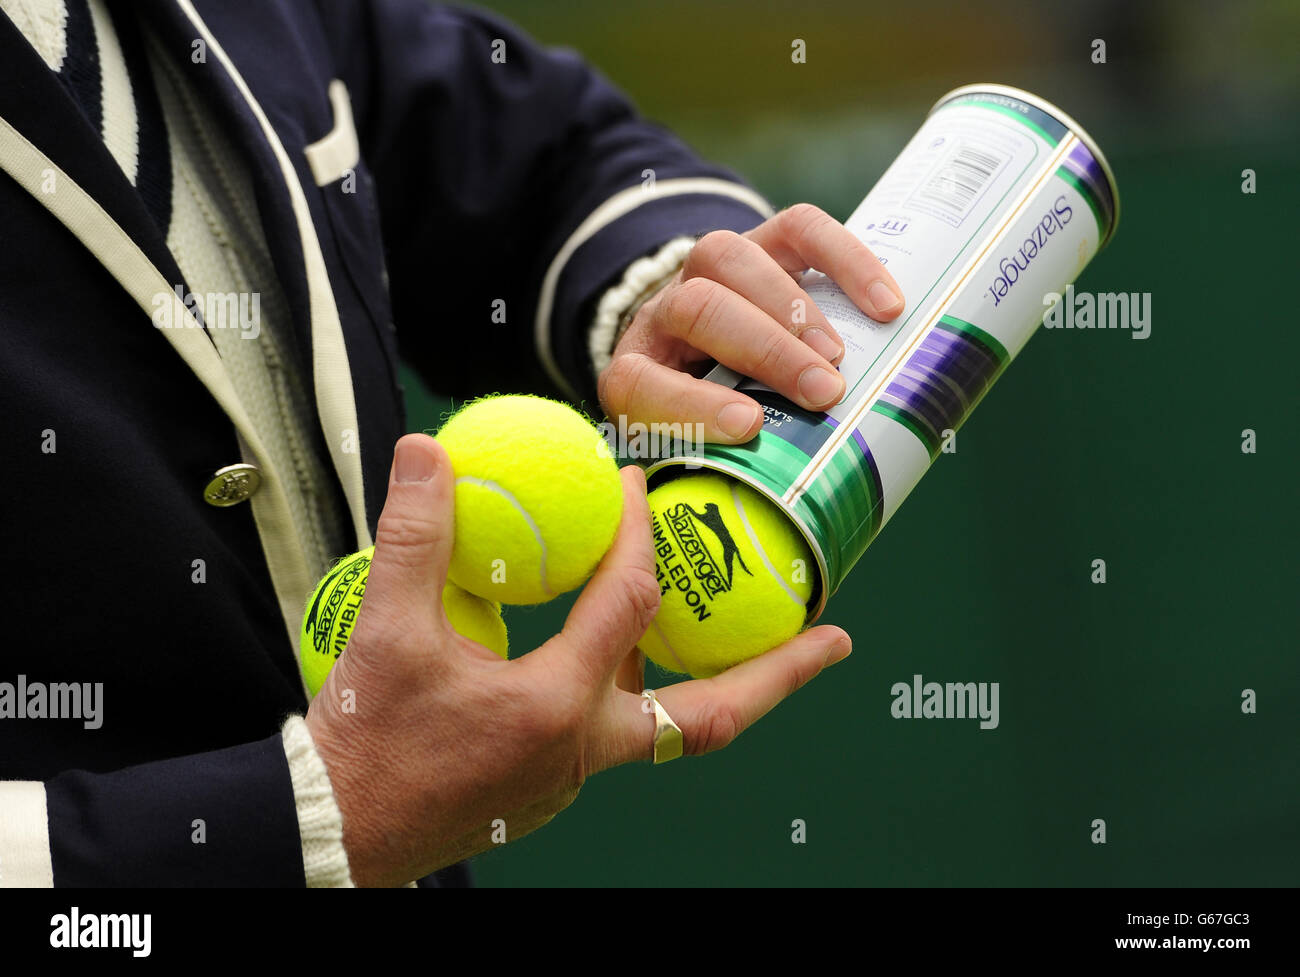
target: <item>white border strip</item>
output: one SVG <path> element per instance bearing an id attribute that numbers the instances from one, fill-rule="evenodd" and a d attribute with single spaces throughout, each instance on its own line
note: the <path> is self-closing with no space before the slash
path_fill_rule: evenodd
<path id="1" fill-rule="evenodd" d="M 618 192 L 595 209 L 575 230 L 554 257 L 545 275 L 538 299 L 535 323 L 535 343 L 538 357 L 551 378 L 569 398 L 576 398 L 579 394 L 559 368 L 551 348 L 551 319 L 558 281 L 566 264 L 577 250 L 604 228 L 643 204 L 679 195 L 696 194 L 728 197 L 750 206 L 766 219 L 774 214 L 772 207 L 759 194 L 747 187 L 721 179 L 700 177 L 662 180 L 650 186 L 637 185 Z"/>
<path id="2" fill-rule="evenodd" d="M 0 783 L 0 857 L 4 857 L 0 869 L 0 888 L 52 888 L 54 883 L 45 785 L 38 781 L 12 781 Z"/>

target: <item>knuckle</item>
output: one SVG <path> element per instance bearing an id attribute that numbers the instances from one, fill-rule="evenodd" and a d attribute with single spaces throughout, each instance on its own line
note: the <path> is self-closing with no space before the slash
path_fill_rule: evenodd
<path id="1" fill-rule="evenodd" d="M 404 564 L 407 554 L 432 544 L 445 542 L 450 527 L 444 521 L 417 510 L 396 512 L 387 511 L 381 515 L 377 525 L 375 538 L 377 553 L 382 550 L 386 559 L 392 558 Z"/>
<path id="2" fill-rule="evenodd" d="M 653 385 L 649 382 L 653 363 L 647 356 L 640 355 L 628 358 L 623 367 L 623 404 L 632 408 L 650 394 L 646 388 Z"/>
<path id="3" fill-rule="evenodd" d="M 581 712 L 571 698 L 551 683 L 543 683 L 550 691 L 542 696 L 533 689 L 520 688 L 510 695 L 497 711 L 501 717 L 510 717 L 507 724 L 517 740 L 533 751 L 545 751 L 555 744 L 570 740 L 581 724 Z"/>
<path id="4" fill-rule="evenodd" d="M 537 677 L 518 692 L 521 701 L 517 704 L 522 713 L 522 720 L 529 728 L 531 737 L 539 744 L 564 744 L 576 742 L 587 723 L 587 703 L 572 682 L 570 676 L 543 662 L 547 670 L 544 676 Z M 538 689 L 546 689 L 545 694 L 539 694 Z"/>
<path id="5" fill-rule="evenodd" d="M 724 748 L 734 741 L 741 731 L 742 725 L 734 707 L 724 703 L 715 703 L 705 717 L 695 752 L 702 754 L 708 753 Z"/>
<path id="6" fill-rule="evenodd" d="M 790 697 L 811 680 L 815 672 L 807 668 L 792 665 L 786 671 L 782 679 L 782 699 Z"/>
<path id="7" fill-rule="evenodd" d="M 781 212 L 780 217 L 784 222 L 787 229 L 794 235 L 800 237 L 810 234 L 834 219 L 823 210 L 809 203 L 798 203 Z"/>
<path id="8" fill-rule="evenodd" d="M 646 566 L 638 565 L 627 569 L 624 579 L 626 599 L 634 616 L 634 620 L 639 624 L 643 622 L 647 628 L 659 609 L 661 598 L 660 588 L 653 570 Z"/>
<path id="9" fill-rule="evenodd" d="M 787 348 L 786 335 L 776 334 L 766 340 L 754 363 L 753 372 L 761 376 L 771 376 L 777 371 Z"/>
<path id="10" fill-rule="evenodd" d="M 597 382 L 598 396 L 602 404 L 617 406 L 621 399 L 625 396 L 626 376 L 629 366 L 630 357 L 626 354 L 614 355 L 608 367 L 599 375 Z"/>
<path id="11" fill-rule="evenodd" d="M 847 242 L 844 251 L 843 263 L 847 268 L 860 269 L 864 272 L 874 270 L 874 266 L 878 264 L 878 260 L 872 251 L 864 243 L 849 234 L 851 240 Z"/>
<path id="12" fill-rule="evenodd" d="M 670 330 L 680 335 L 689 342 L 707 327 L 711 308 L 715 299 L 717 286 L 711 281 L 701 278 L 690 278 L 682 282 L 664 302 L 662 312 Z"/>
<path id="13" fill-rule="evenodd" d="M 690 251 L 686 263 L 692 274 L 698 271 L 720 269 L 730 262 L 739 249 L 747 243 L 739 234 L 729 230 L 716 230 L 702 236 Z"/>
<path id="14" fill-rule="evenodd" d="M 640 355 L 623 355 L 615 358 L 602 377 L 605 392 L 602 396 L 602 401 L 607 402 L 617 409 L 624 408 L 633 403 L 643 384 L 645 373 L 649 366 L 649 359 Z"/>
<path id="15" fill-rule="evenodd" d="M 845 257 L 852 262 L 876 262 L 876 257 L 868 246 L 850 234 L 845 244 Z"/>

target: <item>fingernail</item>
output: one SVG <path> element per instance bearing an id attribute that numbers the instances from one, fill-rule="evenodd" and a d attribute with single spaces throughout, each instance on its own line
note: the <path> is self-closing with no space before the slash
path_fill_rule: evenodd
<path id="1" fill-rule="evenodd" d="M 734 402 L 728 404 L 721 409 L 717 416 L 717 427 L 730 437 L 739 439 L 745 437 L 752 428 L 758 417 L 758 407 L 753 404 Z"/>
<path id="2" fill-rule="evenodd" d="M 828 667 L 836 664 L 848 657 L 852 649 L 852 644 L 850 639 L 845 635 L 832 645 L 827 654 L 823 667 Z"/>
<path id="3" fill-rule="evenodd" d="M 843 352 L 843 347 L 821 328 L 812 328 L 801 334 L 804 341 L 816 352 L 830 362 L 834 363 Z"/>
<path id="4" fill-rule="evenodd" d="M 806 369 L 801 375 L 798 382 L 799 391 L 809 405 L 824 405 L 838 402 L 844 388 L 844 381 L 839 373 L 815 366 Z"/>
<path id="5" fill-rule="evenodd" d="M 883 281 L 876 281 L 869 287 L 867 295 L 869 303 L 873 306 L 876 316 L 886 314 L 903 304 L 903 298 Z"/>
<path id="6" fill-rule="evenodd" d="M 434 456 L 428 448 L 417 441 L 400 442 L 397 447 L 394 466 L 395 480 L 399 483 L 423 482 L 432 479 L 435 469 Z"/>

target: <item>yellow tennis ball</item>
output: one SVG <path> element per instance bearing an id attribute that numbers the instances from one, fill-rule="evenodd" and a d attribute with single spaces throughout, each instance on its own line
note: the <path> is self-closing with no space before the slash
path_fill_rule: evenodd
<path id="1" fill-rule="evenodd" d="M 471 593 L 507 604 L 538 604 L 579 586 L 587 580 L 614 540 L 622 510 L 622 486 L 609 444 L 590 420 L 565 404 L 534 396 L 510 395 L 479 398 L 454 415 L 435 436 L 448 453 L 455 476 L 455 542 L 449 572 L 450 579 Z"/>
<path id="2" fill-rule="evenodd" d="M 707 678 L 793 638 L 803 627 L 816 571 L 811 551 L 788 517 L 759 492 L 740 482 L 717 474 L 689 474 L 658 486 L 649 495 L 656 569 L 661 591 L 661 607 L 639 646 L 656 664 L 667 670 Z"/>
<path id="3" fill-rule="evenodd" d="M 500 604 L 477 596 L 448 581 L 444 587 L 442 597 L 444 610 L 453 628 L 461 635 L 487 647 L 503 658 L 508 658 L 508 636 Z"/>
<path id="4" fill-rule="evenodd" d="M 302 672 L 311 695 L 315 697 L 350 639 L 362 602 L 374 551 L 372 546 L 340 561 L 321 580 L 308 603 L 299 635 L 299 650 Z M 504 659 L 508 653 L 508 635 L 499 605 L 473 595 L 448 581 L 442 593 L 443 607 L 451 625 L 461 635 L 487 647 Z"/>

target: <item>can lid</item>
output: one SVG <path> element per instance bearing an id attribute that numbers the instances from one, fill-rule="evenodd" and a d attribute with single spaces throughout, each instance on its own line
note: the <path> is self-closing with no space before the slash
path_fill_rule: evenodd
<path id="1" fill-rule="evenodd" d="M 931 108 L 927 116 L 951 100 L 965 95 L 982 92 L 1015 98 L 1033 106 L 1054 117 L 1071 131 L 1090 151 L 1106 177 L 1114 206 L 1114 217 L 1105 239 L 1100 243 L 1099 250 L 1113 237 L 1120 218 L 1120 196 L 1113 170 L 1098 144 L 1076 120 L 1052 103 L 1027 91 L 1011 86 L 994 83 L 979 83 L 959 87 L 942 96 Z"/>

